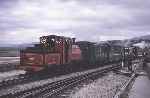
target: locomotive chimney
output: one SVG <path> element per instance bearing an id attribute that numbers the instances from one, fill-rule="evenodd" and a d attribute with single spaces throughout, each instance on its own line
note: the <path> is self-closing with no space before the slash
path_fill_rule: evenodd
<path id="1" fill-rule="evenodd" d="M 75 42 L 76 38 L 72 38 L 73 45 L 74 43 L 75 45 Z"/>

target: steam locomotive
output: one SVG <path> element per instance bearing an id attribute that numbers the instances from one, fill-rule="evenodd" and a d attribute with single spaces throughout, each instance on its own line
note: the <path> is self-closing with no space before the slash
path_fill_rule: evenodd
<path id="1" fill-rule="evenodd" d="M 39 44 L 35 44 L 34 47 L 27 47 L 27 48 L 20 51 L 20 64 L 19 68 L 29 71 L 31 71 L 35 72 L 40 71 L 46 69 L 52 70 L 57 69 L 61 70 L 64 69 L 72 70 L 79 69 L 83 69 L 99 67 L 104 64 L 106 64 L 110 62 L 118 62 L 122 60 L 123 52 L 121 51 L 125 48 L 124 47 L 115 45 L 111 45 L 108 43 L 96 43 L 85 41 L 81 41 L 75 42 L 75 38 L 63 37 L 65 36 L 48 35 L 50 36 L 44 36 L 40 37 L 40 42 Z M 130 50 L 130 48 L 126 48 L 125 54 L 127 58 L 127 55 L 131 55 L 127 50 Z"/>

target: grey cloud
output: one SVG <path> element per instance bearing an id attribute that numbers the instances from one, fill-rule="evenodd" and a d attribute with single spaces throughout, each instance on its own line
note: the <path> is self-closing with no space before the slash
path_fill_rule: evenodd
<path id="1" fill-rule="evenodd" d="M 58 19 L 54 17 L 53 22 L 54 20 L 58 20 L 61 21 L 57 23 L 65 23 L 61 25 L 64 26 L 67 20 L 68 21 L 73 21 L 74 24 L 71 23 L 64 28 L 60 27 L 54 28 L 50 25 L 51 26 L 46 25 L 46 27 L 44 24 L 40 25 L 40 22 L 46 21 L 50 23 L 53 21 L 48 19 L 46 20 L 44 16 L 39 14 L 43 11 L 42 10 L 34 15 L 33 17 L 25 19 L 20 16 L 16 16 L 11 13 L 11 12 L 17 10 L 17 9 L 14 10 L 13 7 L 16 7 L 19 3 L 24 1 L 29 2 L 36 3 L 40 9 L 40 7 L 44 7 L 46 3 L 47 5 L 52 0 L 47 0 L 50 1 L 44 0 L 38 0 L 40 1 L 34 0 L 1 0 L 0 3 L 0 9 L 2 10 L 0 13 L 0 34 L 4 34 L 5 31 L 5 35 L 9 35 L 10 32 L 13 31 L 23 28 L 28 30 L 33 29 L 39 29 L 44 32 L 44 31 L 49 32 L 73 32 L 76 37 L 80 40 L 99 40 L 101 36 L 114 36 L 131 37 L 143 35 L 148 34 L 150 34 L 150 19 L 149 21 L 150 14 L 149 10 L 150 6 L 150 1 L 146 0 L 93 0 L 55 0 L 59 3 L 65 4 L 69 2 L 75 2 L 81 9 L 77 8 L 72 8 L 71 6 L 67 6 L 69 10 L 67 15 L 71 17 L 65 17 L 60 19 Z M 81 8 L 86 8 L 96 12 L 96 15 L 91 16 L 90 14 L 86 16 L 78 14 L 80 10 L 84 10 Z M 99 16 L 99 15 L 104 14 L 100 11 L 107 9 L 108 7 L 113 8 L 112 11 L 113 11 L 107 19 L 107 15 L 104 19 Z M 89 36 L 91 36 L 91 39 L 89 39 Z M 73 16 L 79 16 L 77 17 L 72 17 Z M 56 8 L 58 11 L 57 7 L 57 3 Z M 103 9 L 100 7 L 103 6 Z M 7 39 L 7 36 L 4 37 Z M 61 10 L 63 9 L 58 9 Z M 3 43 L 5 42 L 4 40 Z"/>

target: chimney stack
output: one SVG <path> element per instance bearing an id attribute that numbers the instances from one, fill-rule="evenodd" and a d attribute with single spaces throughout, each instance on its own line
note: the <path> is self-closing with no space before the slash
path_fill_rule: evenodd
<path id="1" fill-rule="evenodd" d="M 73 45 L 74 43 L 75 45 L 75 42 L 76 38 L 72 38 Z"/>

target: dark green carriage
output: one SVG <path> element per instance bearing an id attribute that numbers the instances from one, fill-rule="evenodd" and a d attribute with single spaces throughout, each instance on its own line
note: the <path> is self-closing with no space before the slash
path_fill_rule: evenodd
<path id="1" fill-rule="evenodd" d="M 105 43 L 102 43 L 98 44 L 86 41 L 79 41 L 81 42 L 77 42 L 77 43 L 81 49 L 82 51 L 82 56 L 85 62 L 89 63 L 90 64 L 96 64 L 94 63 L 98 64 L 102 64 L 107 63 L 109 62 L 110 48 L 109 44 Z"/>
<path id="2" fill-rule="evenodd" d="M 78 44 L 82 52 L 83 61 L 89 64 L 95 63 L 95 58 L 96 60 L 95 55 L 95 43 L 90 42 L 86 41 L 79 41 L 81 42 L 76 42 L 77 46 Z"/>
<path id="3" fill-rule="evenodd" d="M 96 45 L 95 46 L 95 54 L 96 62 L 101 64 L 106 63 L 108 63 L 109 60 L 110 48 L 109 44 L 105 43 L 101 43 Z"/>
<path id="4" fill-rule="evenodd" d="M 117 62 L 122 60 L 122 46 L 116 45 L 111 45 L 110 56 L 110 62 Z"/>

